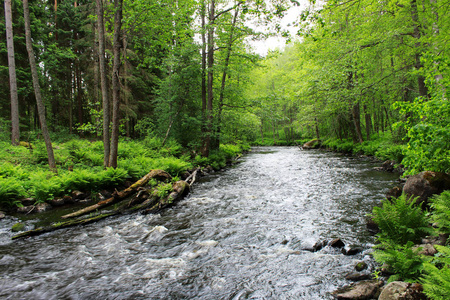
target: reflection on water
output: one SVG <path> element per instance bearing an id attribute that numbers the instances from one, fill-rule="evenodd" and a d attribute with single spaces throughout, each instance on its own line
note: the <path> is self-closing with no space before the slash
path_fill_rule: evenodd
<path id="1" fill-rule="evenodd" d="M 211 176 L 194 186 L 194 192 L 178 205 L 157 215 L 131 215 L 108 219 L 87 226 L 67 229 L 25 240 L 10 242 L 8 229 L 0 231 L 0 298 L 13 299 L 333 299 L 328 293 L 346 283 L 342 276 L 351 271 L 358 260 L 370 260 L 366 251 L 355 256 L 344 256 L 339 251 L 328 247 L 314 253 L 303 250 L 319 241 L 340 237 L 349 245 L 359 245 L 368 250 L 373 240 L 365 231 L 365 216 L 391 186 L 396 175 L 373 171 L 371 162 L 318 151 L 301 151 L 293 147 L 255 148 L 239 165 L 222 173 Z"/>

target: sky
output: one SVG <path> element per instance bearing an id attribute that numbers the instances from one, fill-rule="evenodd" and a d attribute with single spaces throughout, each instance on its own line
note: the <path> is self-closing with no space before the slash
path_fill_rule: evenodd
<path id="1" fill-rule="evenodd" d="M 259 41 L 251 41 L 250 43 L 254 49 L 254 52 L 263 56 L 267 54 L 269 50 L 274 50 L 278 49 L 282 50 L 286 45 L 286 38 L 280 37 L 282 36 L 277 37 L 269 37 L 268 39 Z M 308 1 L 300 0 L 301 6 L 294 6 L 290 8 L 285 16 L 281 21 L 281 26 L 283 30 L 288 30 L 293 38 L 294 41 L 298 28 L 291 26 L 287 26 L 297 20 L 298 16 L 302 13 L 300 12 L 305 9 Z M 262 30 L 262 28 L 257 27 L 257 29 Z"/>

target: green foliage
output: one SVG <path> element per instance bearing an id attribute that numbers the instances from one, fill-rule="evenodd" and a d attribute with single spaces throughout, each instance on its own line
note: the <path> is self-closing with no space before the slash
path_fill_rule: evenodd
<path id="1" fill-rule="evenodd" d="M 431 220 L 437 225 L 439 230 L 443 233 L 450 234 L 450 191 L 444 191 L 444 192 L 431 198 L 430 200 L 431 204 L 432 212 Z"/>
<path id="2" fill-rule="evenodd" d="M 409 200 L 404 193 L 400 197 L 389 200 L 384 200 L 381 207 L 374 207 L 372 216 L 374 220 L 378 225 L 380 229 L 380 233 L 378 233 L 378 239 L 381 241 L 391 242 L 397 244 L 403 245 L 409 242 L 416 242 L 418 241 L 427 234 L 432 232 L 427 219 L 421 208 L 415 205 L 415 200 L 413 199 Z"/>
<path id="3" fill-rule="evenodd" d="M 166 198 L 173 189 L 172 188 L 172 184 L 170 183 L 163 183 L 159 185 L 158 186 L 156 189 L 156 193 L 159 198 L 162 199 Z"/>
<path id="4" fill-rule="evenodd" d="M 395 106 L 401 113 L 409 117 L 405 120 L 398 122 L 397 126 L 402 127 L 406 129 L 408 142 L 407 147 L 404 152 L 405 157 L 403 163 L 408 169 L 407 174 L 414 174 L 425 170 L 442 172 L 446 173 L 450 172 L 450 142 L 450 126 L 448 120 L 450 120 L 450 104 L 448 100 L 437 97 L 427 100 L 419 98 L 412 102 L 398 102 Z"/>
<path id="5" fill-rule="evenodd" d="M 20 181 L 13 177 L 4 178 L 0 175 L 0 206 L 10 207 L 16 204 L 16 200 L 22 198 L 26 195 L 26 192 Z"/>
<path id="6" fill-rule="evenodd" d="M 450 248 L 442 246 L 437 245 L 435 246 L 439 253 L 430 262 L 426 262 L 424 265 L 425 274 L 422 279 L 423 286 L 424 292 L 430 299 L 435 300 L 440 300 L 447 299 L 450 294 Z"/>
<path id="7" fill-rule="evenodd" d="M 390 271 L 396 273 L 389 277 L 389 282 L 400 280 L 411 282 L 415 282 L 420 276 L 423 269 L 423 258 L 418 254 L 421 248 L 413 249 L 414 243 L 409 241 L 404 245 L 400 245 L 393 243 L 386 242 L 377 247 L 383 250 L 375 250 L 373 254 L 377 262 L 388 265 Z"/>

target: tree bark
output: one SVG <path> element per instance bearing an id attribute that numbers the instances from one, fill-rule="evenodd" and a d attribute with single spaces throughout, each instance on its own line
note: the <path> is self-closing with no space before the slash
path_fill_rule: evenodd
<path id="1" fill-rule="evenodd" d="M 226 84 L 226 80 L 228 69 L 230 58 L 231 56 L 234 37 L 234 33 L 239 13 L 239 8 L 240 2 L 236 7 L 231 26 L 229 39 L 227 45 L 226 54 L 222 76 L 220 92 L 219 93 L 218 109 L 217 120 L 217 135 L 215 144 L 218 148 L 220 145 L 220 139 L 222 116 L 223 105 L 225 88 Z"/>
<path id="2" fill-rule="evenodd" d="M 102 102 L 103 112 L 103 136 L 104 156 L 104 160 L 103 164 L 105 168 L 109 166 L 110 146 L 110 136 L 109 132 L 110 120 L 110 109 L 108 93 L 107 80 L 106 68 L 105 49 L 105 30 L 103 14 L 103 0 L 96 0 L 97 25 L 98 29 L 99 57 L 100 81 L 101 85 Z"/>
<path id="3" fill-rule="evenodd" d="M 121 44 L 120 40 L 121 36 L 122 16 L 122 0 L 115 0 L 114 5 L 115 9 L 114 20 L 113 53 L 113 72 L 112 77 L 113 99 L 113 104 L 112 131 L 111 140 L 110 157 L 109 166 L 115 168 L 117 167 L 118 146 L 119 134 L 119 124 L 120 118 L 119 114 L 120 100 L 120 84 L 119 80 L 120 60 L 120 54 Z"/>
<path id="4" fill-rule="evenodd" d="M 29 8 L 28 4 L 28 0 L 23 1 L 24 16 L 25 28 L 26 46 L 28 54 L 32 76 L 33 84 L 36 100 L 40 123 L 46 147 L 47 151 L 48 159 L 49 166 L 52 171 L 56 173 L 57 171 L 52 145 L 47 126 L 45 115 L 45 108 L 44 104 L 42 100 L 36 63 L 33 50 L 31 36 Z"/>
<path id="5" fill-rule="evenodd" d="M 17 88 L 17 82 L 15 62 L 14 42 L 13 38 L 12 17 L 11 0 L 5 0 L 4 4 L 5 10 L 5 19 L 7 43 L 8 62 L 9 74 L 10 93 L 11 105 L 11 141 L 13 145 L 18 145 L 20 140 L 19 113 L 19 108 Z"/>

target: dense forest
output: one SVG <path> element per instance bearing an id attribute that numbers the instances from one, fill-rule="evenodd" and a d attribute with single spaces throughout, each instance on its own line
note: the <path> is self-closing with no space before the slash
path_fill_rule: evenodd
<path id="1" fill-rule="evenodd" d="M 175 1 L 111 0 L 86 1 L 82 0 L 5 0 L 0 12 L 0 50 L 0 204 L 5 207 L 21 206 L 21 198 L 32 197 L 37 204 L 78 189 L 91 191 L 118 185 L 128 179 L 139 179 L 152 169 L 162 168 L 176 178 L 189 169 L 205 165 L 217 170 L 250 145 L 300 145 L 315 138 L 330 149 L 376 156 L 402 165 L 407 176 L 423 171 L 450 172 L 450 105 L 448 100 L 450 68 L 450 0 L 350 0 L 346 1 L 244 0 L 179 0 Z M 275 35 L 284 37 L 288 43 L 284 48 L 261 54 L 254 43 Z M 286 27 L 281 21 L 293 6 L 302 12 Z M 408 204 L 397 203 L 395 210 L 404 204 L 406 211 L 415 211 Z"/>

